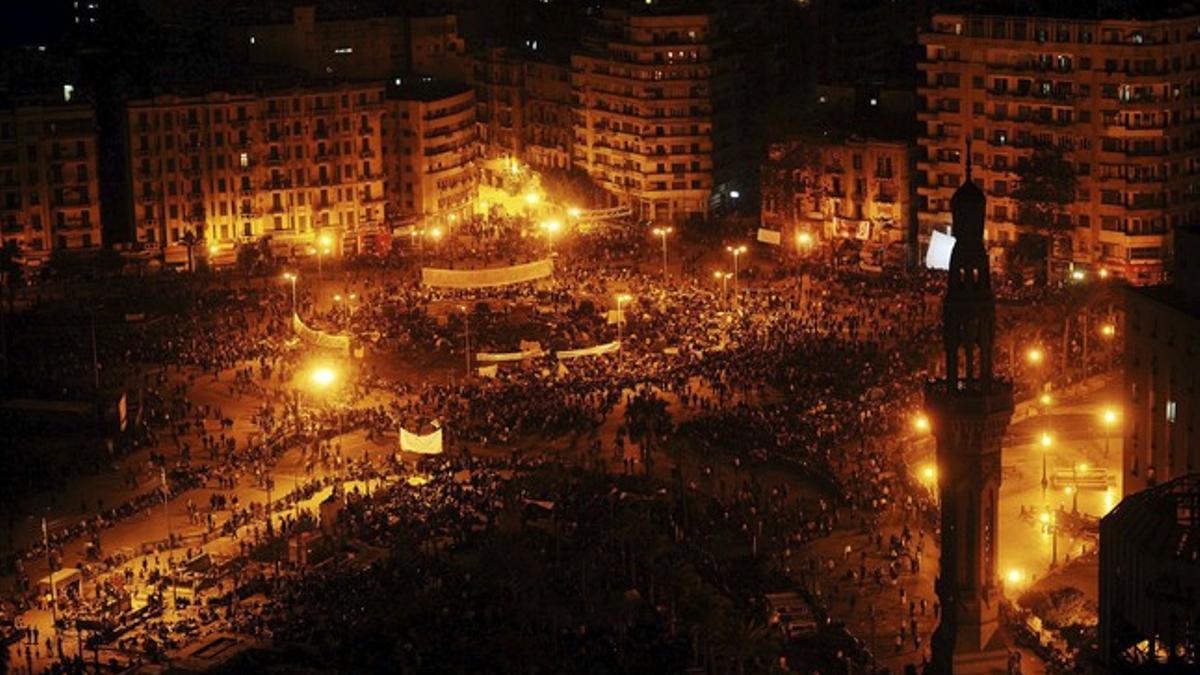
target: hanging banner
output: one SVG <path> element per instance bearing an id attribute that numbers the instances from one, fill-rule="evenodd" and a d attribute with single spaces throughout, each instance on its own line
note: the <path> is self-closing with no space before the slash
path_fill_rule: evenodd
<path id="1" fill-rule="evenodd" d="M 293 313 L 293 327 L 296 334 L 301 340 L 315 346 L 350 353 L 350 341 L 348 336 L 327 333 L 309 328 L 300 318 L 298 313 Z"/>
<path id="2" fill-rule="evenodd" d="M 492 365 L 490 366 L 485 366 L 477 368 L 479 376 L 486 378 L 495 378 L 498 373 L 498 365 Z"/>
<path id="3" fill-rule="evenodd" d="M 403 451 L 425 454 L 442 454 L 443 448 L 442 429 L 438 428 L 430 434 L 419 435 L 402 428 L 400 428 L 400 446 Z"/>
<path id="4" fill-rule="evenodd" d="M 487 363 L 506 362 L 519 361 L 531 358 L 535 358 L 543 354 L 540 348 L 536 351 L 527 351 L 504 353 L 476 353 L 476 361 Z"/>
<path id="5" fill-rule="evenodd" d="M 429 268 L 422 268 L 422 285 L 434 287 L 468 289 L 501 286 L 532 281 L 550 276 L 553 272 L 553 263 L 552 258 L 523 264 L 499 268 L 468 270 Z"/>
<path id="6" fill-rule="evenodd" d="M 556 354 L 557 359 L 562 360 L 567 360 L 580 357 L 600 355 L 616 351 L 620 348 L 620 340 L 608 343 L 594 346 L 593 347 L 571 350 L 558 351 Z"/>
<path id="7" fill-rule="evenodd" d="M 764 228 L 758 228 L 757 239 L 759 242 L 778 246 L 781 242 L 781 233 L 776 230 L 772 230 Z"/>

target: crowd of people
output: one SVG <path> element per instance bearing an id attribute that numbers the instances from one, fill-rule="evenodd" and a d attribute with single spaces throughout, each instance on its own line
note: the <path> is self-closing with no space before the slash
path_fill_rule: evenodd
<path id="1" fill-rule="evenodd" d="M 36 316 L 18 322 L 14 350 L 30 357 L 27 395 L 81 395 L 80 372 L 128 394 L 129 429 L 93 449 L 94 462 L 24 463 L 4 478 L 12 515 L 34 494 L 124 463 L 126 495 L 112 504 L 82 504 L 83 517 L 20 541 L 11 515 L 3 569 L 15 579 L 9 605 L 17 613 L 45 602 L 26 568 L 46 558 L 66 564 L 72 543 L 87 539 L 96 576 L 134 564 L 109 549 L 103 531 L 167 501 L 186 500 L 190 534 L 171 535 L 146 550 L 178 559 L 178 549 L 241 536 L 238 557 L 252 556 L 256 541 L 290 535 L 299 521 L 273 517 L 317 493 L 355 483 L 339 517 L 332 566 L 289 568 L 266 600 L 229 604 L 220 621 L 235 632 L 333 652 L 350 667 L 377 667 L 383 658 L 405 671 L 488 669 L 479 659 L 516 657 L 463 646 L 468 639 L 494 647 L 519 635 L 524 653 L 547 664 L 580 663 L 597 656 L 615 665 L 687 666 L 722 659 L 753 661 L 764 670 L 786 648 L 765 642 L 749 652 L 713 650 L 709 637 L 731 643 L 764 620 L 763 592 L 832 571 L 852 587 L 916 573 L 934 512 L 894 442 L 919 405 L 921 386 L 936 371 L 941 282 L 933 273 L 883 279 L 765 255 L 742 271 L 754 284 L 715 285 L 701 255 L 686 247 L 674 276 L 659 268 L 645 232 L 635 227 L 596 227 L 559 251 L 551 279 L 481 292 L 427 288 L 419 283 L 417 264 L 489 265 L 519 262 L 533 221 L 503 222 L 493 216 L 464 226 L 458 236 L 477 243 L 451 253 L 445 245 L 387 265 L 346 265 L 295 290 L 277 279 L 229 276 L 181 283 L 121 286 L 121 301 L 101 308 L 100 332 L 35 330 Z M 367 357 L 348 360 L 338 392 L 318 400 L 300 395 L 298 381 L 312 354 L 293 332 L 293 312 L 319 330 L 347 334 Z M 414 470 L 395 459 L 384 466 L 342 452 L 345 434 L 362 430 L 368 443 L 393 443 L 401 429 L 418 432 L 443 428 L 448 455 Z M 806 544 L 843 526 L 869 533 L 884 513 L 903 514 L 904 534 L 874 543 L 879 564 L 848 554 L 840 562 L 804 556 Z M 513 352 L 535 342 L 544 354 L 502 364 L 488 376 L 460 370 L 468 339 L 472 352 Z M 238 499 L 244 487 L 271 491 L 279 458 L 298 451 L 304 478 L 273 500 Z M 498 574 L 486 561 L 499 555 L 526 556 L 552 588 Z M 783 465 L 804 489 L 758 481 L 753 465 Z M 620 341 L 619 351 L 560 362 L 554 353 Z M 700 474 L 684 483 L 679 454 L 696 456 Z M 901 637 L 918 641 L 916 604 Z M 710 480 L 714 466 L 733 467 L 734 480 Z M 685 588 L 667 572 L 681 565 L 692 572 Z M 1022 325 L 1019 306 L 1001 321 L 1007 329 Z M 129 580 L 166 588 L 166 574 Z M 733 626 L 705 617 L 718 610 L 735 619 Z M 202 387 L 224 403 L 197 402 Z M 664 539 L 670 552 L 640 550 Z M 834 669 L 860 657 L 846 649 Z M 355 648 L 378 639 L 381 651 Z M 398 596 L 412 599 L 396 613 Z M 584 542 L 604 540 L 598 552 Z"/>

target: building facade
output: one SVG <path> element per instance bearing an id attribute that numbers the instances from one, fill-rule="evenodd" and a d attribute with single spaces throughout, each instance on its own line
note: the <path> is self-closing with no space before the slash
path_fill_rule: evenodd
<path id="1" fill-rule="evenodd" d="M 301 70 L 313 77 L 332 77 L 366 80 L 383 80 L 403 72 L 415 71 L 444 77 L 465 78 L 467 62 L 465 43 L 458 34 L 456 17 L 452 14 L 417 16 L 385 14 L 372 10 L 336 12 L 329 8 L 298 4 L 289 13 L 250 17 L 225 28 L 227 47 L 239 60 L 257 65 L 283 65 Z"/>
<path id="2" fill-rule="evenodd" d="M 351 250 L 365 234 L 385 225 L 381 125 L 385 104 L 382 84 L 312 86 L 310 87 L 248 94 L 212 93 L 197 97 L 164 96 L 128 104 L 128 160 L 136 241 L 144 248 L 161 250 L 170 264 L 187 260 L 189 246 L 203 241 L 202 251 L 220 250 L 269 236 L 282 255 L 301 255 L 320 232 L 336 239 L 338 250 Z"/>
<path id="3" fill-rule="evenodd" d="M 575 109 L 573 163 L 609 194 L 613 203 L 630 206 L 642 219 L 670 221 L 707 216 L 714 201 L 720 203 L 722 154 L 729 151 L 732 138 L 723 136 L 732 124 L 723 107 L 730 83 L 729 62 L 721 55 L 722 43 L 717 25 L 708 14 L 676 14 L 649 4 L 644 10 L 601 9 L 581 50 L 571 56 L 572 81 Z"/>
<path id="4" fill-rule="evenodd" d="M 94 111 L 90 105 L 65 103 L 57 105 L 31 105 L 0 109 L 0 237 L 5 241 L 16 241 L 27 261 L 36 263 L 47 259 L 55 250 L 78 251 L 99 248 L 102 243 L 98 178 L 97 128 Z"/>
<path id="5" fill-rule="evenodd" d="M 571 69 L 567 58 L 558 59 L 532 48 L 532 44 L 526 48 L 492 47 L 478 51 L 473 58 L 471 84 L 475 89 L 481 142 L 488 157 L 512 157 L 544 170 L 568 170 L 572 167 L 573 116 Z"/>
<path id="6" fill-rule="evenodd" d="M 785 236 L 804 231 L 813 236 L 833 241 L 856 240 L 873 249 L 887 250 L 899 244 L 901 258 L 912 227 L 914 187 L 912 171 L 915 149 L 910 141 L 863 138 L 854 136 L 834 137 L 814 132 L 769 145 L 767 161 L 761 169 L 762 210 L 761 221 L 764 227 L 783 231 Z"/>
<path id="7" fill-rule="evenodd" d="M 1142 21 L 1078 20 L 1008 16 L 937 14 L 919 40 L 925 57 L 917 66 L 923 77 L 917 91 L 924 99 L 917 118 L 924 125 L 918 169 L 924 176 L 919 215 L 922 234 L 949 225 L 949 197 L 962 178 L 966 141 L 971 140 L 977 181 L 988 194 L 987 235 L 990 244 L 1009 245 L 1029 229 L 1017 221 L 1018 204 L 1013 197 L 1021 165 L 1037 148 L 1056 147 L 1078 176 L 1075 199 L 1061 211 L 1055 224 L 1071 247 L 1057 255 L 1078 265 L 1104 268 L 1136 284 L 1159 283 L 1172 253 L 1170 230 L 1196 222 L 1200 192 L 1194 183 L 1200 168 L 1197 107 L 1200 85 L 1194 75 L 1200 64 L 1200 52 L 1193 47 L 1200 31 L 1194 19 Z"/>
<path id="8" fill-rule="evenodd" d="M 415 82 L 394 81 L 388 92 L 388 109 L 385 121 L 385 154 L 386 188 L 390 219 L 396 223 L 419 223 L 425 226 L 453 227 L 456 222 L 465 221 L 471 214 L 478 185 L 476 161 L 479 155 L 478 129 L 476 125 L 476 103 L 473 89 L 465 85 L 442 83 L 414 77 Z"/>
<path id="9" fill-rule="evenodd" d="M 1123 492 L 1127 495 L 1200 469 L 1200 376 L 1196 364 L 1200 349 L 1200 232 L 1193 228 L 1180 228 L 1175 231 L 1175 264 L 1172 283 L 1153 287 L 1128 288 L 1125 293 L 1124 353 L 1125 357 L 1123 440 Z"/>
<path id="10" fill-rule="evenodd" d="M 524 157 L 524 138 L 523 129 L 524 107 L 524 63 L 512 50 L 499 47 L 490 47 L 473 54 L 470 82 L 475 91 L 480 142 L 487 157 Z"/>

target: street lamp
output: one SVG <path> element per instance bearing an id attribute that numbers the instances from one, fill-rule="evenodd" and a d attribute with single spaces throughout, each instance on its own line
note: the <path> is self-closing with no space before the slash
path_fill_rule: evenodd
<path id="1" fill-rule="evenodd" d="M 715 271 L 713 277 L 721 282 L 721 300 L 727 304 L 727 283 L 732 274 L 728 272 Z"/>
<path id="2" fill-rule="evenodd" d="M 325 390 L 336 381 L 337 377 L 336 371 L 332 367 L 326 366 L 316 366 L 309 374 L 309 380 L 311 385 L 318 390 Z"/>
<path id="3" fill-rule="evenodd" d="M 466 377 L 470 377 L 471 371 L 470 335 L 469 313 L 466 306 L 460 304 L 459 308 L 463 313 L 464 318 L 465 368 Z"/>
<path id="4" fill-rule="evenodd" d="M 796 238 L 798 249 L 806 253 L 811 247 L 813 243 L 813 237 L 811 233 L 807 231 L 802 231 L 797 233 Z"/>
<path id="5" fill-rule="evenodd" d="M 931 426 L 929 418 L 924 413 L 920 413 L 914 418 L 913 425 L 915 430 L 922 433 L 930 431 Z"/>
<path id="6" fill-rule="evenodd" d="M 746 245 L 741 245 L 737 246 L 726 246 L 726 250 L 733 255 L 733 277 L 735 298 L 738 294 L 739 290 L 738 280 L 739 264 L 740 255 L 744 254 L 747 250 Z"/>
<path id="7" fill-rule="evenodd" d="M 665 280 L 668 276 L 667 253 L 667 236 L 673 232 L 673 227 L 657 227 L 653 229 L 653 233 L 661 238 L 662 257 L 663 269 L 663 276 Z"/>
<path id="8" fill-rule="evenodd" d="M 1118 418 L 1118 414 L 1116 409 L 1112 407 L 1108 407 L 1103 411 L 1102 418 L 1105 428 L 1105 444 L 1104 455 L 1106 459 L 1109 455 L 1109 446 L 1113 427 L 1117 424 Z"/>
<path id="9" fill-rule="evenodd" d="M 1045 503 L 1047 489 L 1049 484 L 1047 470 L 1047 454 L 1053 443 L 1052 436 L 1047 432 L 1042 432 L 1040 439 L 1040 443 L 1042 450 L 1042 476 L 1041 483 L 1043 498 Z"/>
<path id="10" fill-rule="evenodd" d="M 623 313 L 623 304 L 632 300 L 632 296 L 628 294 L 620 294 L 616 298 L 617 308 L 618 342 L 618 350 L 619 354 L 623 354 L 623 324 L 624 320 Z"/>
<path id="11" fill-rule="evenodd" d="M 579 218 L 582 214 L 582 210 L 578 207 L 571 206 L 567 209 L 567 213 L 569 217 L 574 218 Z"/>
<path id="12" fill-rule="evenodd" d="M 557 220 L 549 220 L 541 222 L 540 226 L 546 233 L 547 246 L 550 254 L 553 255 L 554 250 L 553 241 L 553 237 L 562 227 L 562 223 Z"/>
<path id="13" fill-rule="evenodd" d="M 1044 353 L 1040 347 L 1031 347 L 1026 353 L 1026 358 L 1029 363 L 1034 366 L 1040 365 L 1044 359 Z"/>
<path id="14" fill-rule="evenodd" d="M 291 282 L 292 300 L 292 304 L 293 314 L 297 313 L 296 283 L 298 278 L 297 274 L 290 272 L 284 272 L 283 278 Z"/>
<path id="15" fill-rule="evenodd" d="M 540 200 L 540 195 L 536 192 L 530 192 L 525 194 L 524 198 L 526 202 L 530 207 L 534 206 L 538 204 Z"/>

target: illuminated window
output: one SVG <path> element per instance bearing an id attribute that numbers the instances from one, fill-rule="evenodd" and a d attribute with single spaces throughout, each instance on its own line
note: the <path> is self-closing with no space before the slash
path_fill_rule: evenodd
<path id="1" fill-rule="evenodd" d="M 249 166 L 249 160 L 248 153 L 242 152 L 239 158 L 240 166 L 244 168 Z"/>
<path id="2" fill-rule="evenodd" d="M 1176 401 L 1168 400 L 1165 407 L 1167 421 L 1172 424 L 1176 422 L 1177 406 Z"/>

